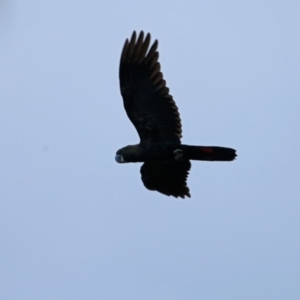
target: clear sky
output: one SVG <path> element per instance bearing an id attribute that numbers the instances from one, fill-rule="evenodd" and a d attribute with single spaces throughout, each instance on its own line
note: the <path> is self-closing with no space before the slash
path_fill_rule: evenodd
<path id="1" fill-rule="evenodd" d="M 300 38 L 300 1 L 245 1 L 142 1 L 0 0 L 0 300 L 90 299 L 121 300 L 147 299 L 264 300 L 300 300 Z M 117 164 L 114 159 L 115 153 L 121 147 L 139 142 L 138 136 L 124 111 L 119 89 L 118 74 L 119 59 L 124 40 L 131 35 L 133 30 L 151 32 L 153 39 L 159 39 L 160 60 L 165 79 L 179 108 L 183 124 L 183 142 L 188 144 L 226 146 L 237 149 L 238 159 L 231 163 L 194 162 L 188 182 L 192 199 L 180 200 L 146 190 L 140 179 L 140 164 Z"/>

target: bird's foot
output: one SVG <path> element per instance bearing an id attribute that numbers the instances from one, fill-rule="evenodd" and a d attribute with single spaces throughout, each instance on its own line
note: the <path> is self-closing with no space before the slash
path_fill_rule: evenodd
<path id="1" fill-rule="evenodd" d="M 183 157 L 183 150 L 179 149 L 177 149 L 173 151 L 175 160 L 181 160 Z"/>

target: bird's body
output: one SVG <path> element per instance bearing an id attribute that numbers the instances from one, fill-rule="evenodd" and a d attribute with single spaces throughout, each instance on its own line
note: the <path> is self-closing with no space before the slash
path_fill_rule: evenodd
<path id="1" fill-rule="evenodd" d="M 166 195 L 183 198 L 190 195 L 186 182 L 191 165 L 190 160 L 225 161 L 231 161 L 236 157 L 235 150 L 230 148 L 209 146 L 192 146 L 181 144 L 182 133 L 180 116 L 176 105 L 163 78 L 158 60 L 157 41 L 155 41 L 149 49 L 150 41 L 150 33 L 144 39 L 144 32 L 140 33 L 137 41 L 135 31 L 130 41 L 126 40 L 121 57 L 119 74 L 120 80 L 120 87 L 125 109 L 129 118 L 136 128 L 140 137 L 140 144 L 127 146 L 117 151 L 115 160 L 120 163 L 131 162 L 144 162 L 141 168 L 142 180 L 146 188 L 158 191 Z"/>
<path id="2" fill-rule="evenodd" d="M 229 148 L 212 146 L 194 146 L 186 145 L 178 143 L 171 142 L 165 141 L 167 142 L 154 143 L 145 145 L 141 144 L 134 145 L 130 145 L 118 150 L 116 155 L 123 158 L 126 156 L 127 160 L 117 162 L 131 162 L 172 161 L 176 162 L 184 159 L 189 160 L 214 161 L 225 161 L 232 160 L 232 156 L 235 154 L 233 149 Z"/>

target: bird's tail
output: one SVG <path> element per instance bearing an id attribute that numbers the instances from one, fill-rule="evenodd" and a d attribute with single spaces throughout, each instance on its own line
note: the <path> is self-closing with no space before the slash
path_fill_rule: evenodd
<path id="1" fill-rule="evenodd" d="M 182 145 L 182 149 L 184 153 L 184 156 L 192 160 L 214 161 L 231 161 L 235 159 L 236 155 L 236 150 L 235 150 L 231 148 L 212 146 L 196 146 Z"/>

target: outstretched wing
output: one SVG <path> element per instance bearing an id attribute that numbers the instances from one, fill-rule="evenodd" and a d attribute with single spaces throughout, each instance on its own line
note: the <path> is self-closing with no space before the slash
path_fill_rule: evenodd
<path id="1" fill-rule="evenodd" d="M 177 162 L 146 162 L 142 165 L 141 170 L 142 180 L 146 188 L 150 190 L 155 190 L 166 195 L 171 196 L 184 198 L 185 196 L 190 197 L 190 193 L 186 183 L 190 168 L 191 168 L 191 164 L 189 160 L 184 160 Z"/>
<path id="2" fill-rule="evenodd" d="M 150 41 L 150 34 L 148 33 L 144 39 L 143 30 L 136 40 L 136 32 L 133 32 L 131 39 L 125 42 L 121 56 L 119 73 L 120 83 L 120 87 L 125 109 L 129 118 L 134 125 L 140 137 L 141 143 L 149 143 L 165 141 L 169 141 L 180 142 L 181 134 L 182 133 L 180 116 L 176 105 L 166 86 L 166 83 L 160 70 L 160 65 L 158 61 L 159 55 L 157 51 L 158 42 L 156 40 L 149 49 Z"/>

